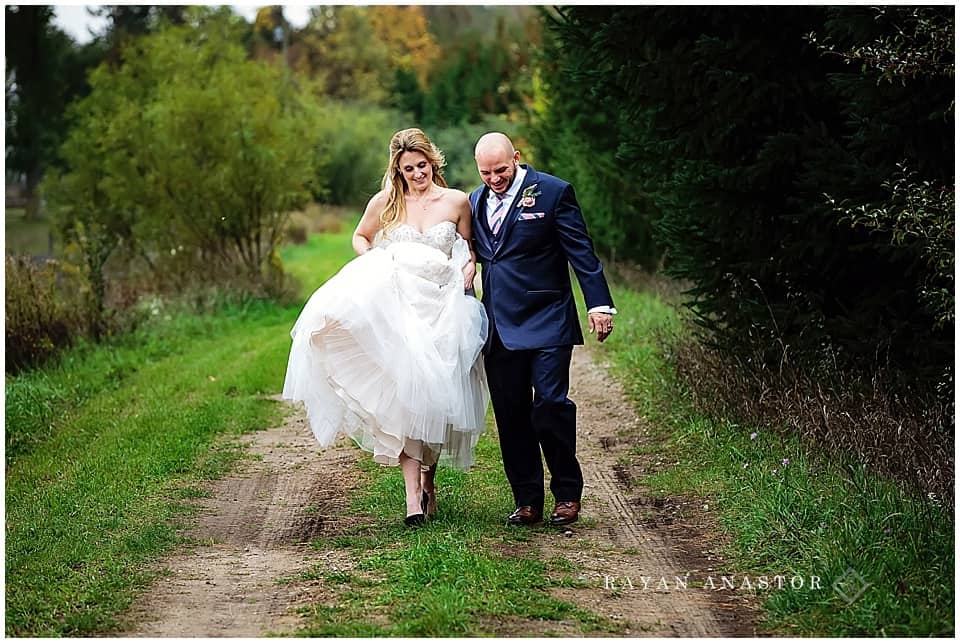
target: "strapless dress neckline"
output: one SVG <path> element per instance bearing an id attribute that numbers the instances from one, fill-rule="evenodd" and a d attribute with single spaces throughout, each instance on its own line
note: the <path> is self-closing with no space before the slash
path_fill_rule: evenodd
<path id="1" fill-rule="evenodd" d="M 432 225 L 428 226 L 425 230 L 421 231 L 417 228 L 411 224 L 405 222 L 398 225 L 398 227 L 405 226 L 411 229 L 416 233 L 422 236 L 426 236 L 428 234 L 434 229 L 445 224 L 449 224 L 456 227 L 456 223 L 452 221 L 446 220 Z"/>
<path id="2" fill-rule="evenodd" d="M 450 259 L 453 247 L 459 237 L 455 222 L 447 220 L 439 222 L 428 227 L 422 232 L 414 226 L 406 222 L 398 224 L 383 234 L 381 245 L 385 246 L 398 242 L 403 242 L 421 244 L 441 251 Z"/>

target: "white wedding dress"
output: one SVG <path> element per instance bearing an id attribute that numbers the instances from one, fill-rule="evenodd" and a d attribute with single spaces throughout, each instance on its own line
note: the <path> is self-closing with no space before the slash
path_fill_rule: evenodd
<path id="1" fill-rule="evenodd" d="M 475 297 L 464 293 L 462 269 L 470 253 L 454 222 L 445 221 L 422 232 L 404 223 L 379 238 L 372 250 L 352 260 L 310 297 L 290 333 L 293 339 L 283 390 L 283 398 L 304 403 L 313 433 L 322 445 L 331 445 L 340 433 L 349 436 L 383 465 L 397 465 L 401 450 L 427 466 L 439 461 L 466 471 L 472 464 L 475 444 L 484 427 L 489 396 L 481 356 L 489 325 L 483 306 Z"/>

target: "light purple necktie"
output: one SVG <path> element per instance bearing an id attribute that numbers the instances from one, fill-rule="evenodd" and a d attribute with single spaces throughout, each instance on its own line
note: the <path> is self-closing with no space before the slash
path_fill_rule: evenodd
<path id="1" fill-rule="evenodd" d="M 506 193 L 502 194 L 493 193 L 496 198 L 497 198 L 498 202 L 495 208 L 488 216 L 488 222 L 491 230 L 494 235 L 498 234 L 500 228 L 506 213 L 505 203 Z"/>

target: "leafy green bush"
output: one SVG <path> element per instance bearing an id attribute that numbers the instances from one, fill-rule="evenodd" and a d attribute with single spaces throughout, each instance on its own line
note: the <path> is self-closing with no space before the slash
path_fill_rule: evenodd
<path id="1" fill-rule="evenodd" d="M 504 114 L 516 121 L 528 109 L 533 76 L 533 49 L 540 41 L 540 24 L 536 21 L 515 22 L 497 19 L 493 39 L 478 31 L 468 31 L 459 35 L 456 40 L 445 48 L 444 54 L 436 63 L 430 75 L 430 80 L 421 97 L 420 115 L 426 128 L 455 126 L 465 121 L 475 123 L 488 114 Z"/>
<path id="2" fill-rule="evenodd" d="M 363 206 L 379 189 L 389 155 L 389 143 L 392 136 L 397 130 L 412 126 L 400 114 L 374 105 L 328 101 L 320 109 L 323 117 L 316 122 L 311 138 L 315 145 L 314 152 L 319 165 L 317 184 L 325 186 L 324 193 L 314 194 L 319 200 L 338 205 Z"/>
<path id="3" fill-rule="evenodd" d="M 327 203 L 347 206 L 362 207 L 379 189 L 389 155 L 388 145 L 393 134 L 400 129 L 421 125 L 404 119 L 402 114 L 374 106 L 331 102 L 324 103 L 322 108 L 323 118 L 318 130 L 317 157 L 322 159 L 320 170 L 321 182 L 328 187 L 321 198 Z M 445 154 L 447 164 L 442 173 L 449 186 L 468 191 L 480 184 L 474 157 L 474 145 L 481 135 L 489 131 L 502 131 L 513 137 L 519 147 L 523 142 L 518 124 L 497 116 L 484 116 L 479 122 L 445 126 L 423 127 L 424 131 Z"/>
<path id="4" fill-rule="evenodd" d="M 955 268 L 954 246 L 955 236 L 955 192 L 953 187 L 918 179 L 916 173 L 901 165 L 899 172 L 882 186 L 891 193 L 887 199 L 879 203 L 854 207 L 848 203 L 838 204 L 835 209 L 855 226 L 860 226 L 880 234 L 895 247 L 911 247 L 911 253 L 924 262 L 919 277 L 919 298 L 933 318 L 934 329 L 939 330 L 952 326 L 955 320 L 954 274 Z"/>
<path id="5" fill-rule="evenodd" d="M 275 280 L 275 254 L 289 210 L 299 207 L 318 191 L 315 148 L 320 113 L 316 104 L 275 65 L 249 59 L 242 40 L 246 24 L 229 11 L 200 7 L 190 10 L 187 25 L 168 27 L 130 42 L 117 66 L 105 62 L 91 76 L 92 93 L 74 106 L 75 125 L 61 151 L 67 170 L 49 177 L 44 190 L 54 209 L 62 235 L 81 249 L 93 290 L 97 310 L 103 312 L 105 292 L 104 264 L 119 246 L 138 255 L 158 276 L 179 270 L 199 281 L 225 272 L 241 275 L 256 289 Z"/>
<path id="6" fill-rule="evenodd" d="M 621 147 L 644 126 L 632 113 L 635 106 L 603 85 L 606 75 L 617 74 L 613 52 L 604 51 L 609 47 L 631 47 L 633 43 L 625 24 L 623 33 L 613 34 L 607 29 L 594 35 L 595 24 L 587 16 L 568 10 L 557 19 L 551 14 L 544 14 L 549 26 L 539 58 L 540 74 L 534 86 L 533 117 L 531 136 L 542 169 L 570 181 L 574 186 L 591 234 L 599 251 L 613 260 L 620 259 L 651 269 L 659 264 L 663 248 L 654 240 L 653 225 L 657 214 L 643 185 L 639 168 L 624 160 Z M 614 17 L 633 20 L 631 12 L 627 11 Z M 592 15 L 600 22 L 602 11 Z M 604 38 L 614 39 L 607 45 Z"/>

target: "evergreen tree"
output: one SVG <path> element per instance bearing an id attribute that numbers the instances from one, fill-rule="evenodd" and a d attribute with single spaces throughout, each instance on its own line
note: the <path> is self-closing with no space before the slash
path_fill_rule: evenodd
<path id="1" fill-rule="evenodd" d="M 5 154 L 7 169 L 23 175 L 28 198 L 26 215 L 31 219 L 40 213 L 36 190 L 47 168 L 56 161 L 56 151 L 66 135 L 69 123 L 65 115 L 66 106 L 72 100 L 87 93 L 86 71 L 98 63 L 103 54 L 100 43 L 79 46 L 67 35 L 53 25 L 54 7 L 35 5 L 10 5 L 5 7 L 6 69 L 5 111 L 6 115 L 6 147 Z"/>
<path id="2" fill-rule="evenodd" d="M 599 236 L 625 252 L 641 251 L 627 243 L 626 230 L 644 229 L 653 218 L 669 272 L 690 284 L 690 304 L 712 340 L 740 353 L 759 351 L 769 366 L 797 365 L 816 373 L 820 366 L 900 370 L 908 383 L 940 375 L 953 358 L 952 334 L 938 327 L 923 293 L 928 280 L 927 262 L 918 244 L 898 244 L 864 226 L 851 226 L 836 202 L 877 203 L 891 196 L 883 184 L 902 161 L 919 173 L 917 180 L 943 186 L 953 186 L 953 78 L 919 74 L 879 83 L 877 74 L 849 68 L 841 57 L 825 55 L 808 38 L 817 32 L 848 49 L 896 35 L 902 13 L 892 10 L 879 19 L 869 7 L 650 7 L 567 7 L 552 28 L 560 42 L 550 51 L 557 64 L 547 68 L 548 103 L 539 138 L 550 159 L 573 171 L 580 186 L 588 182 L 623 195 L 626 206 L 608 204 L 610 230 L 602 229 Z M 952 8 L 933 8 L 933 12 L 952 30 Z M 952 58 L 952 36 L 937 41 L 947 44 Z"/>

